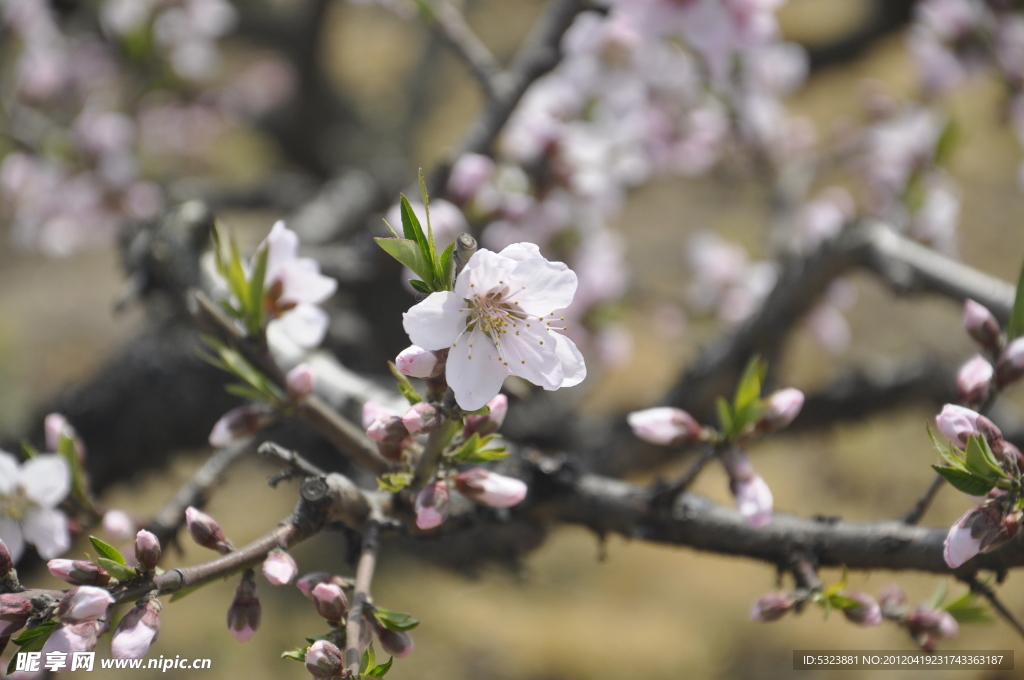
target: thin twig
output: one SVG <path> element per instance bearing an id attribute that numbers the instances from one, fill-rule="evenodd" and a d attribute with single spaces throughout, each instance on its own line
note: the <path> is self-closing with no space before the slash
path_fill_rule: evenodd
<path id="1" fill-rule="evenodd" d="M 944 485 L 945 479 L 940 475 L 936 475 L 923 495 L 920 497 L 911 510 L 906 513 L 901 520 L 904 524 L 911 525 L 916 525 L 921 519 L 926 512 L 938 492 Z"/>
<path id="2" fill-rule="evenodd" d="M 468 24 L 460 10 L 445 0 L 436 2 L 421 2 L 420 4 L 435 30 L 467 65 L 471 73 L 484 89 L 487 96 L 490 100 L 497 96 L 497 78 L 502 72 L 501 65 Z"/>
<path id="3" fill-rule="evenodd" d="M 216 450 L 192 475 L 146 526 L 164 544 L 173 539 L 184 524 L 185 510 L 189 507 L 204 508 L 211 490 L 221 483 L 225 471 L 244 454 L 251 450 L 253 440 L 249 438 Z"/>
<path id="4" fill-rule="evenodd" d="M 972 575 L 963 579 L 970 587 L 971 591 L 978 593 L 984 596 L 992 606 L 1016 631 L 1022 637 L 1024 637 L 1024 627 L 1002 602 L 991 588 L 977 579 L 977 577 Z"/>
<path id="5" fill-rule="evenodd" d="M 372 520 L 366 523 L 363 533 L 362 546 L 357 568 L 355 586 L 348 613 L 346 625 L 346 644 L 344 654 L 344 662 L 347 671 L 352 673 L 354 678 L 358 674 L 361 658 L 359 642 L 362 630 L 364 609 L 370 598 L 370 588 L 375 570 L 380 540 L 379 524 Z"/>
<path id="6" fill-rule="evenodd" d="M 320 477 L 325 475 L 324 471 L 304 458 L 298 452 L 284 448 L 273 442 L 267 441 L 260 445 L 257 451 L 260 455 L 276 459 L 290 466 L 290 470 L 285 471 L 271 477 L 268 483 L 273 487 L 281 481 L 295 477 Z"/>

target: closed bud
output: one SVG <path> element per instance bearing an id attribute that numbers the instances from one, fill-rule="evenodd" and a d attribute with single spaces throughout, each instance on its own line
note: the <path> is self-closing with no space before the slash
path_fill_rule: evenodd
<path id="1" fill-rule="evenodd" d="M 445 365 L 433 351 L 424 349 L 416 345 L 412 345 L 400 353 L 396 358 L 395 365 L 399 372 L 407 376 L 424 379 L 436 377 L 444 371 Z"/>
<path id="2" fill-rule="evenodd" d="M 154 569 L 159 561 L 162 553 L 161 545 L 156 535 L 146 530 L 141 530 L 136 534 L 135 547 L 135 553 L 138 564 L 148 571 Z"/>
<path id="3" fill-rule="evenodd" d="M 438 481 L 425 487 L 418 492 L 414 503 L 417 527 L 423 530 L 433 529 L 442 524 L 448 516 L 450 495 L 447 483 L 443 481 Z"/>
<path id="4" fill-rule="evenodd" d="M 47 567 L 51 574 L 69 583 L 76 585 L 88 585 L 99 586 L 106 585 L 111 578 L 108 572 L 101 567 L 90 561 L 80 560 L 54 559 L 47 562 Z"/>
<path id="5" fill-rule="evenodd" d="M 884 615 L 896 618 L 901 617 L 905 610 L 906 598 L 905 592 L 896 584 L 890 584 L 883 592 L 879 599 L 879 605 Z"/>
<path id="6" fill-rule="evenodd" d="M 44 418 L 44 432 L 47 451 L 58 452 L 61 438 L 66 437 L 73 442 L 75 451 L 79 460 L 84 460 L 86 452 L 85 447 L 74 429 L 64 416 L 58 413 L 51 413 Z"/>
<path id="7" fill-rule="evenodd" d="M 76 652 L 90 652 L 94 650 L 100 637 L 109 630 L 109 624 L 104 620 L 94 620 L 72 624 L 63 624 L 54 629 L 42 647 L 41 654 L 45 658 L 52 653 L 59 653 L 65 655 L 72 654 Z"/>
<path id="8" fill-rule="evenodd" d="M 1024 336 L 1011 341 L 1000 355 L 996 367 L 996 377 L 998 385 L 1002 387 L 1024 377 Z"/>
<path id="9" fill-rule="evenodd" d="M 990 384 L 994 375 L 994 370 L 991 364 L 981 355 L 976 355 L 962 365 L 958 372 L 956 386 L 957 384 L 958 400 L 962 403 L 973 405 L 979 405 L 988 399 L 990 391 Z"/>
<path id="10" fill-rule="evenodd" d="M 649 443 L 664 446 L 683 446 L 705 438 L 704 428 L 687 412 L 674 407 L 657 407 L 630 413 L 627 418 L 635 436 Z"/>
<path id="11" fill-rule="evenodd" d="M 487 415 L 471 415 L 466 417 L 465 422 L 464 432 L 467 437 L 475 433 L 481 436 L 496 433 L 504 422 L 508 408 L 508 397 L 503 394 L 498 394 L 486 404 L 490 410 Z"/>
<path id="12" fill-rule="evenodd" d="M 225 554 L 233 549 L 218 523 L 212 517 L 191 506 L 185 510 L 186 526 L 192 538 L 198 545 Z"/>
<path id="13" fill-rule="evenodd" d="M 312 598 L 318 614 L 331 623 L 337 623 L 345 617 L 348 609 L 348 601 L 343 589 L 334 583 L 321 583 L 312 588 Z"/>
<path id="14" fill-rule="evenodd" d="M 773 509 L 773 496 L 768 486 L 761 476 L 755 471 L 747 454 L 741 449 L 734 447 L 721 452 L 720 459 L 730 479 L 730 488 L 740 513 L 751 528 L 760 528 L 771 520 Z"/>
<path id="15" fill-rule="evenodd" d="M 325 640 L 316 640 L 308 650 L 305 657 L 305 665 L 307 670 L 314 678 L 325 679 L 341 678 L 344 668 L 344 661 L 342 652 L 337 646 Z"/>
<path id="16" fill-rule="evenodd" d="M 402 421 L 406 428 L 409 434 L 430 433 L 437 429 L 443 420 L 443 416 L 435 407 L 423 401 L 412 406 L 408 412 L 402 417 Z"/>
<path id="17" fill-rule="evenodd" d="M 375 420 L 367 429 L 366 433 L 369 438 L 379 443 L 389 443 L 399 441 L 409 436 L 410 433 L 404 423 L 402 418 L 396 415 L 381 419 Z"/>
<path id="18" fill-rule="evenodd" d="M 398 412 L 373 400 L 364 403 L 362 411 L 362 426 L 365 431 L 376 421 L 381 420 L 400 415 Z"/>
<path id="19" fill-rule="evenodd" d="M 106 589 L 90 586 L 78 586 L 67 591 L 61 600 L 57 612 L 57 616 L 63 623 L 78 623 L 90 621 L 106 617 L 108 607 L 114 603 L 114 599 Z"/>
<path id="20" fill-rule="evenodd" d="M 998 499 L 966 512 L 951 528 L 944 542 L 944 559 L 950 568 L 957 568 L 977 554 L 992 551 L 1004 545 L 1016 535 L 1024 518 L 1020 510 L 1007 509 Z"/>
<path id="21" fill-rule="evenodd" d="M 130 540 L 137 532 L 138 528 L 132 517 L 122 510 L 113 509 L 107 511 L 104 515 L 102 523 L 104 531 L 111 539 L 118 542 Z"/>
<path id="22" fill-rule="evenodd" d="M 297 580 L 295 586 L 308 598 L 312 599 L 312 591 L 315 586 L 321 583 L 327 583 L 331 581 L 332 575 L 326 572 L 314 572 L 305 575 Z"/>
<path id="23" fill-rule="evenodd" d="M 856 606 L 848 608 L 842 610 L 844 615 L 849 621 L 862 626 L 872 626 L 881 625 L 883 621 L 882 611 L 878 602 L 868 594 L 857 592 L 844 592 L 843 595 L 857 602 Z"/>
<path id="24" fill-rule="evenodd" d="M 981 416 L 977 412 L 964 407 L 951 404 L 946 404 L 936 419 L 936 424 L 939 430 L 955 445 L 962 448 L 966 446 L 969 435 L 979 434 L 978 425 L 978 420 Z"/>
<path id="25" fill-rule="evenodd" d="M 982 305 L 972 300 L 965 300 L 963 323 L 968 334 L 984 348 L 991 349 L 998 347 L 1000 336 L 1000 328 L 998 322 L 989 310 Z"/>
<path id="26" fill-rule="evenodd" d="M 0 639 L 10 636 L 25 625 L 32 610 L 31 602 L 26 598 L 16 594 L 6 593 L 0 595 Z"/>
<path id="27" fill-rule="evenodd" d="M 295 400 L 311 395 L 314 391 L 316 376 L 312 367 L 306 363 L 301 363 L 289 371 L 286 376 L 286 387 L 289 397 Z"/>
<path id="28" fill-rule="evenodd" d="M 236 588 L 235 595 L 227 613 L 227 626 L 231 634 L 238 642 L 243 643 L 250 641 L 255 633 L 259 628 L 261 620 L 261 606 L 258 598 L 254 575 L 251 569 L 244 572 L 239 584 Z"/>
<path id="29" fill-rule="evenodd" d="M 14 568 L 14 561 L 10 551 L 4 542 L 0 539 L 0 583 L 1 585 L 7 576 Z"/>
<path id="30" fill-rule="evenodd" d="M 290 554 L 279 548 L 275 548 L 269 552 L 263 563 L 262 570 L 265 577 L 272 585 L 286 585 L 292 582 L 296 578 L 298 569 L 295 561 Z"/>
<path id="31" fill-rule="evenodd" d="M 520 480 L 495 473 L 479 468 L 475 468 L 455 474 L 454 480 L 457 490 L 462 494 L 474 502 L 491 507 L 510 507 L 516 505 L 524 499 L 528 490 L 526 484 Z"/>
<path id="32" fill-rule="evenodd" d="M 750 615 L 750 620 L 756 622 L 769 622 L 777 620 L 793 609 L 795 605 L 795 601 L 791 594 L 786 592 L 774 592 L 765 595 L 758 599 L 751 608 Z"/>
<path id="33" fill-rule="evenodd" d="M 160 601 L 151 598 L 146 604 L 137 606 L 128 612 L 121 620 L 114 632 L 111 643 L 111 654 L 113 658 L 140 659 L 144 657 L 155 640 L 158 634 L 160 626 L 159 614 L 161 610 Z"/>
<path id="34" fill-rule="evenodd" d="M 413 651 L 414 647 L 413 639 L 410 634 L 404 631 L 394 631 L 387 628 L 374 621 L 377 636 L 384 650 L 393 656 L 401 658 L 407 656 Z"/>
<path id="35" fill-rule="evenodd" d="M 756 425 L 757 430 L 762 433 L 777 431 L 790 425 L 800 412 L 804 403 L 805 398 L 803 392 L 794 388 L 788 388 L 775 392 L 766 399 L 766 409 L 765 413 Z"/>
<path id="36" fill-rule="evenodd" d="M 954 617 L 948 611 L 923 606 L 919 606 L 905 618 L 904 624 L 919 643 L 927 649 L 934 646 L 934 638 L 952 638 L 958 634 L 959 627 Z"/>
<path id="37" fill-rule="evenodd" d="M 208 443 L 214 447 L 224 447 L 250 436 L 258 432 L 273 421 L 275 416 L 271 408 L 262 404 L 252 404 L 238 407 L 227 412 L 216 422 L 208 438 Z"/>

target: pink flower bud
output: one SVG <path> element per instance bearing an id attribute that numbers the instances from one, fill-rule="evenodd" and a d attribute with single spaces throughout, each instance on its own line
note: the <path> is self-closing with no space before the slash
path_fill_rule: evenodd
<path id="1" fill-rule="evenodd" d="M 904 623 L 914 638 L 926 649 L 934 649 L 934 638 L 952 638 L 958 634 L 959 627 L 954 617 L 946 611 L 924 606 L 920 606 L 908 615 Z"/>
<path id="2" fill-rule="evenodd" d="M 123 617 L 114 632 L 111 643 L 111 654 L 113 658 L 140 659 L 144 657 L 155 640 L 158 634 L 160 626 L 159 613 L 162 607 L 157 599 L 151 599 L 144 605 L 135 607 Z"/>
<path id="3" fill-rule="evenodd" d="M 58 452 L 60 441 L 62 436 L 69 438 L 74 442 L 75 450 L 80 461 L 85 458 L 85 449 L 84 445 L 80 440 L 75 430 L 63 415 L 56 413 L 52 413 L 45 416 L 44 423 L 45 442 L 47 451 L 54 452 Z"/>
<path id="4" fill-rule="evenodd" d="M 108 607 L 114 603 L 114 599 L 106 589 L 90 586 L 79 586 L 68 590 L 58 605 L 57 615 L 63 623 L 80 623 L 106 617 Z"/>
<path id="5" fill-rule="evenodd" d="M 327 679 L 341 678 L 344 667 L 343 654 L 337 646 L 325 640 L 318 640 L 312 644 L 305 656 L 305 665 L 307 670 L 314 678 Z"/>
<path id="6" fill-rule="evenodd" d="M 936 424 L 939 430 L 955 445 L 962 447 L 966 446 L 968 437 L 973 434 L 978 434 L 977 424 L 980 414 L 964 407 L 951 404 L 946 404 L 936 419 Z"/>
<path id="7" fill-rule="evenodd" d="M 415 501 L 416 523 L 417 527 L 423 530 L 433 529 L 442 524 L 448 516 L 450 495 L 447 483 L 443 481 L 438 481 L 421 489 L 417 495 Z"/>
<path id="8" fill-rule="evenodd" d="M 230 633 L 238 642 L 243 643 L 250 641 L 255 633 L 259 629 L 261 618 L 261 606 L 258 599 L 255 581 L 252 569 L 244 572 L 239 584 L 236 588 L 235 595 L 227 613 L 227 626 Z"/>
<path id="9" fill-rule="evenodd" d="M 465 422 L 464 432 L 467 437 L 475 433 L 482 436 L 497 432 L 503 423 L 508 409 L 508 397 L 503 394 L 498 394 L 486 404 L 491 411 L 486 415 L 471 415 L 466 417 Z"/>
<path id="10" fill-rule="evenodd" d="M 492 507 L 510 507 L 516 505 L 524 499 L 527 493 L 527 485 L 520 480 L 495 473 L 479 468 L 474 468 L 456 474 L 454 478 L 456 489 L 465 496 L 476 503 Z"/>
<path id="11" fill-rule="evenodd" d="M 32 605 L 29 599 L 16 594 L 5 593 L 0 595 L 0 639 L 7 637 L 23 627 L 27 621 L 32 610 Z"/>
<path id="12" fill-rule="evenodd" d="M 108 572 L 91 561 L 62 559 L 54 559 L 47 562 L 47 567 L 51 574 L 69 583 L 76 585 L 90 585 L 99 586 L 106 585 L 111 578 Z"/>
<path id="13" fill-rule="evenodd" d="M 396 411 L 377 402 L 373 401 L 366 401 L 363 407 L 362 414 L 362 426 L 364 430 L 368 430 L 375 421 L 388 419 L 388 418 L 401 415 Z"/>
<path id="14" fill-rule="evenodd" d="M 332 581 L 332 574 L 325 572 L 314 572 L 305 575 L 297 580 L 296 587 L 308 598 L 312 599 L 312 591 L 315 586 L 321 583 L 328 583 Z"/>
<path id="15" fill-rule="evenodd" d="M 369 438 L 380 443 L 400 441 L 410 434 L 404 423 L 402 418 L 398 416 L 390 416 L 389 418 L 376 420 L 368 427 L 366 433 Z"/>
<path id="16" fill-rule="evenodd" d="M 138 528 L 132 517 L 122 510 L 113 509 L 107 511 L 104 515 L 102 523 L 104 531 L 110 538 L 118 542 L 130 540 L 137 532 Z"/>
<path id="17" fill-rule="evenodd" d="M 1000 355 L 996 367 L 997 382 L 1001 388 L 1024 377 L 1024 336 L 1011 341 Z"/>
<path id="18" fill-rule="evenodd" d="M 779 430 L 788 426 L 797 416 L 801 410 L 805 399 L 804 394 L 799 390 L 792 387 L 775 392 L 767 398 L 766 411 L 756 426 L 759 432 L 770 432 Z"/>
<path id="19" fill-rule="evenodd" d="M 906 597 L 905 593 L 898 585 L 890 584 L 883 592 L 879 599 L 879 605 L 883 612 L 894 616 L 898 616 L 904 608 L 906 601 Z"/>
<path id="20" fill-rule="evenodd" d="M 774 592 L 765 595 L 758 599 L 751 608 L 750 615 L 750 620 L 756 622 L 769 622 L 777 620 L 793 609 L 795 602 L 791 594 L 784 592 Z"/>
<path id="21" fill-rule="evenodd" d="M 993 349 L 998 346 L 1000 337 L 1000 327 L 998 322 L 989 310 L 982 305 L 972 300 L 965 300 L 963 322 L 967 333 L 986 349 Z"/>
<path id="22" fill-rule="evenodd" d="M 76 652 L 89 652 L 94 650 L 98 643 L 99 637 L 109 630 L 109 626 L 105 620 L 98 620 L 72 624 L 59 625 L 51 634 L 40 650 L 44 658 L 50 653 L 60 653 L 67 655 Z"/>
<path id="23" fill-rule="evenodd" d="M 414 644 L 410 634 L 404 631 L 393 631 L 378 624 L 376 626 L 376 634 L 384 650 L 390 654 L 396 657 L 402 658 L 409 655 L 414 650 Z"/>
<path id="24" fill-rule="evenodd" d="M 456 201 L 464 203 L 473 197 L 477 192 L 489 179 L 494 171 L 495 164 L 492 159 L 484 155 L 471 153 L 461 156 L 452 167 L 448 183 L 448 192 Z"/>
<path id="25" fill-rule="evenodd" d="M 191 506 L 185 510 L 186 520 L 186 526 L 193 540 L 199 545 L 224 554 L 231 551 L 231 546 L 218 523 L 212 517 Z"/>
<path id="26" fill-rule="evenodd" d="M 348 601 L 343 589 L 334 583 L 321 583 L 312 588 L 312 597 L 317 613 L 329 622 L 336 623 L 344 618 L 348 609 Z"/>
<path id="27" fill-rule="evenodd" d="M 704 429 L 692 416 L 683 410 L 671 407 L 658 407 L 630 413 L 627 420 L 637 437 L 649 443 L 664 446 L 683 446 L 699 440 L 704 436 Z"/>
<path id="28" fill-rule="evenodd" d="M 421 402 L 416 404 L 402 417 L 402 421 L 405 426 L 408 433 L 411 434 L 428 433 L 434 431 L 440 425 L 443 420 L 442 414 L 433 406 L 425 402 Z"/>
<path id="29" fill-rule="evenodd" d="M 146 530 L 141 530 L 136 534 L 135 547 L 135 553 L 137 562 L 146 570 L 153 570 L 159 561 L 162 553 L 161 545 L 156 535 Z"/>
<path id="30" fill-rule="evenodd" d="M 745 480 L 733 480 L 730 484 L 730 488 L 734 496 L 740 514 L 751 528 L 761 528 L 771 520 L 773 508 L 773 497 L 769 487 L 760 475 L 755 473 L 753 477 Z"/>
<path id="31" fill-rule="evenodd" d="M 0 539 L 0 584 L 2 584 L 6 577 L 14 568 L 14 561 L 10 551 L 4 542 Z"/>
<path id="32" fill-rule="evenodd" d="M 295 561 L 290 554 L 279 548 L 270 551 L 263 563 L 262 569 L 265 577 L 272 585 L 280 586 L 289 584 L 296 578 L 298 569 Z"/>
<path id="33" fill-rule="evenodd" d="M 973 537 L 970 526 L 961 526 L 961 523 L 969 518 L 965 515 L 950 530 L 944 542 L 944 558 L 948 566 L 956 569 L 981 551 L 981 539 Z"/>
<path id="34" fill-rule="evenodd" d="M 399 372 L 407 376 L 426 379 L 435 377 L 441 374 L 445 368 L 445 364 L 441 362 L 433 351 L 427 350 L 416 345 L 412 345 L 400 353 L 396 358 L 395 364 Z"/>
<path id="35" fill-rule="evenodd" d="M 844 615 L 849 621 L 862 626 L 872 626 L 881 625 L 883 621 L 881 609 L 877 601 L 867 594 L 858 592 L 844 592 L 843 595 L 859 603 L 859 605 L 843 610 Z"/>
<path id="36" fill-rule="evenodd" d="M 295 400 L 311 395 L 314 391 L 316 376 L 312 367 L 306 363 L 301 363 L 289 371 L 286 376 L 286 388 L 289 396 Z"/>
<path id="37" fill-rule="evenodd" d="M 227 412 L 216 422 L 208 438 L 209 444 L 214 447 L 223 447 L 241 440 L 258 432 L 273 421 L 274 417 L 273 411 L 268 406 L 261 404 L 253 404 L 237 407 Z"/>
<path id="38" fill-rule="evenodd" d="M 958 400 L 962 403 L 977 405 L 982 403 L 988 398 L 990 391 L 990 384 L 994 374 L 994 369 L 986 359 L 980 355 L 976 355 L 961 366 L 958 373 L 957 382 Z"/>

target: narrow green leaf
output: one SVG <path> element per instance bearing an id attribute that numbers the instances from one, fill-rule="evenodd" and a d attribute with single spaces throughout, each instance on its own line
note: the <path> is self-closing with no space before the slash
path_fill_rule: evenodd
<path id="1" fill-rule="evenodd" d="M 227 280 L 229 287 L 241 306 L 243 312 L 249 311 L 247 307 L 249 298 L 249 282 L 246 277 L 242 260 L 236 241 L 232 238 L 230 241 L 230 259 L 228 263 Z"/>
<path id="2" fill-rule="evenodd" d="M 88 486 L 78 453 L 75 440 L 61 432 L 58 443 L 58 452 L 67 464 L 70 471 L 71 481 L 71 496 L 86 508 L 93 508 L 93 503 L 89 493 Z"/>
<path id="3" fill-rule="evenodd" d="M 281 653 L 281 659 L 288 659 L 304 663 L 307 652 L 308 654 L 309 646 L 292 649 Z"/>
<path id="4" fill-rule="evenodd" d="M 375 241 L 390 255 L 411 270 L 425 281 L 432 281 L 434 277 L 432 264 L 415 241 L 407 239 L 399 239 L 375 237 Z"/>
<path id="5" fill-rule="evenodd" d="M 397 381 L 399 391 L 410 403 L 410 405 L 414 405 L 424 400 L 418 393 L 408 377 L 401 373 L 393 362 L 389 361 L 388 364 L 389 370 Z"/>
<path id="6" fill-rule="evenodd" d="M 44 623 L 31 630 L 27 630 L 21 633 L 17 638 L 11 641 L 20 647 L 19 652 L 36 652 L 40 651 L 52 633 L 58 627 L 58 622 L 52 620 Z M 17 654 L 13 654 L 7 668 L 7 675 L 13 674 L 16 670 Z"/>
<path id="7" fill-rule="evenodd" d="M 269 246 L 264 246 L 257 255 L 249 285 L 249 295 L 247 324 L 252 335 L 256 335 L 261 331 L 263 322 L 263 298 L 264 294 L 266 269 L 269 253 Z"/>
<path id="8" fill-rule="evenodd" d="M 731 439 L 733 434 L 733 421 L 731 408 L 726 400 L 719 396 L 716 402 L 716 407 L 718 414 L 719 420 L 723 435 L 727 439 Z"/>
<path id="9" fill-rule="evenodd" d="M 933 469 L 947 480 L 953 487 L 962 492 L 974 496 L 983 496 L 989 492 L 994 486 L 994 482 L 965 471 L 955 468 L 932 465 Z"/>
<path id="10" fill-rule="evenodd" d="M 762 385 L 768 365 L 756 354 L 748 363 L 738 383 L 733 403 L 735 413 L 748 405 L 756 402 L 760 397 Z"/>
<path id="11" fill-rule="evenodd" d="M 418 292 L 425 295 L 428 295 L 434 292 L 428 284 L 423 281 L 416 279 L 408 279 L 410 285 Z"/>
<path id="12" fill-rule="evenodd" d="M 375 653 L 372 641 L 363 654 L 360 663 L 359 673 L 363 673 L 367 671 L 367 669 L 375 667 Z"/>
<path id="13" fill-rule="evenodd" d="M 415 619 L 407 613 L 388 610 L 379 607 L 374 610 L 373 614 L 376 619 L 381 625 L 390 630 L 399 632 L 411 630 L 419 625 L 419 621 Z"/>
<path id="14" fill-rule="evenodd" d="M 965 451 L 966 457 L 966 466 L 969 471 L 980 477 L 994 481 L 1006 476 L 995 460 L 989 448 L 987 452 L 988 444 L 983 437 L 976 435 L 970 435 Z"/>
<path id="15" fill-rule="evenodd" d="M 409 201 L 403 194 L 400 198 L 401 218 L 405 240 L 413 241 L 419 248 L 421 252 L 425 255 L 429 252 L 426 235 L 423 231 L 420 221 L 413 210 Z"/>
<path id="16" fill-rule="evenodd" d="M 366 674 L 370 677 L 384 677 L 391 668 L 393 663 L 393 657 L 389 657 L 389 659 L 386 663 L 378 665 L 372 669 Z"/>
<path id="17" fill-rule="evenodd" d="M 1018 282 L 1011 314 L 1007 328 L 1008 342 L 1020 337 L 1024 332 L 1024 267 L 1023 265 L 1018 280 Z"/>
<path id="18" fill-rule="evenodd" d="M 98 557 L 93 559 L 94 563 L 106 570 L 111 576 L 121 581 L 126 581 L 138 576 L 137 572 L 133 569 L 108 558 Z"/>
<path id="19" fill-rule="evenodd" d="M 940 608 L 941 604 L 947 595 L 948 587 L 945 581 L 939 583 L 939 585 L 932 597 L 930 602 L 931 608 L 936 609 Z"/>
<path id="20" fill-rule="evenodd" d="M 863 603 L 841 594 L 834 594 L 829 597 L 829 601 L 832 606 L 838 609 L 843 610 L 852 609 L 862 605 Z"/>
<path id="21" fill-rule="evenodd" d="M 268 401 L 268 396 L 259 390 L 249 385 L 240 383 L 233 383 L 226 386 L 225 390 L 229 393 L 247 400 L 262 402 Z"/>
<path id="22" fill-rule="evenodd" d="M 103 557 L 113 561 L 120 565 L 125 566 L 126 561 L 122 554 L 115 548 L 97 537 L 90 535 L 89 540 L 96 551 Z"/>
<path id="23" fill-rule="evenodd" d="M 30 459 L 34 458 L 41 453 L 30 443 L 24 440 L 21 445 L 24 454 L 26 459 Z"/>
<path id="24" fill-rule="evenodd" d="M 452 290 L 453 286 L 452 282 L 454 274 L 454 259 L 453 255 L 455 246 L 454 240 L 443 252 L 440 257 L 440 269 L 441 275 L 440 280 L 436 282 L 435 290 Z"/>

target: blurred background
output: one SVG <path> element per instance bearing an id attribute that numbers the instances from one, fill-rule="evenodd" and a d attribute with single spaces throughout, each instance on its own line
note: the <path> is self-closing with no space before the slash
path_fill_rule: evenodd
<path id="1" fill-rule="evenodd" d="M 778 575 L 764 564 L 592 534 L 577 528 L 557 528 L 516 568 L 483 566 L 470 576 L 436 566 L 403 547 L 385 547 L 373 592 L 376 603 L 419 617 L 414 654 L 396 662 L 389 679 L 579 680 L 628 674 L 660 679 L 828 677 L 825 671 L 792 671 L 794 649 L 914 650 L 912 640 L 894 625 L 863 629 L 813 608 L 771 624 L 751 623 L 747 614 L 756 597 L 777 588 Z M 243 35 L 260 36 L 259 11 L 297 18 L 316 5 L 322 38 L 305 57 L 329 83 L 339 109 L 310 117 L 318 104 L 291 100 L 306 74 L 227 41 L 219 58 L 265 69 L 253 77 L 272 112 L 258 125 L 213 121 L 208 125 L 235 125 L 210 145 L 183 131 L 183 142 L 200 147 L 178 155 L 159 203 L 201 196 L 213 203 L 220 221 L 250 252 L 274 222 L 310 198 L 334 166 L 364 167 L 408 185 L 414 167 L 431 167 L 449 153 L 483 105 L 479 89 L 459 62 L 419 23 L 372 4 L 267 2 L 237 7 Z M 766 257 L 767 190 L 754 177 L 725 171 L 702 177 L 661 179 L 634 190 L 611 227 L 623 236 L 622 253 L 631 273 L 626 303 L 617 311 L 623 349 L 586 386 L 584 409 L 611 417 L 655 403 L 700 350 L 722 332 L 719 320 L 664 311 L 681 308 L 692 274 L 686 267 L 689 239 L 706 230 L 743 245 L 754 258 Z M 116 243 L 105 237 L 66 251 L 53 233 L 34 243 L 9 220 L 0 247 L 0 431 L 6 441 L 32 431 L 42 409 L 101 370 L 149 322 L 141 304 L 113 312 L 126 280 Z M 868 421 L 843 423 L 828 431 L 771 437 L 749 452 L 774 493 L 777 512 L 869 522 L 901 516 L 929 484 L 936 455 L 924 431 L 937 410 L 932 404 L 911 404 Z M 1005 95 L 998 79 L 983 74 L 956 89 L 946 101 L 961 132 L 946 168 L 961 190 L 957 247 L 962 261 L 1008 281 L 1015 281 L 1024 257 L 1024 197 L 1018 187 L 1020 149 L 1000 112 Z M 795 332 L 778 367 L 779 382 L 809 392 L 828 384 L 843 366 L 865 366 L 883 373 L 905 356 L 930 355 L 956 366 L 976 351 L 961 327 L 961 306 L 940 298 L 897 298 L 871 275 L 850 277 L 851 305 L 843 310 L 852 340 L 837 352 L 824 348 L 810 327 Z M 320 630 L 316 614 L 297 590 L 260 584 L 264 623 L 252 642 L 241 646 L 228 635 L 223 621 L 235 584 L 232 578 L 165 607 L 161 632 L 150 656 L 212 658 L 212 671 L 174 672 L 175 677 L 307 678 L 302 666 L 278 657 Z M 898 102 L 918 96 L 919 75 L 907 49 L 907 24 L 898 22 L 852 55 L 812 70 L 805 87 L 786 100 L 791 114 L 808 118 L 823 130 L 861 114 L 867 92 L 882 90 Z M 234 467 L 207 508 L 237 545 L 257 536 L 292 510 L 295 487 L 265 487 L 274 467 L 254 458 Z M 868 0 L 790 0 L 778 13 L 784 37 L 815 50 L 857 32 L 871 10 Z M 205 450 L 179 451 L 159 467 L 110 484 L 101 501 L 143 517 L 155 512 L 200 463 Z M 470 24 L 503 63 L 512 55 L 545 3 L 536 0 L 478 0 L 465 7 Z M 850 588 L 878 595 L 891 582 L 904 587 L 911 603 L 926 601 L 941 586 L 958 596 L 965 587 L 951 580 L 913 573 L 851 573 Z M 1006 624 L 964 625 L 958 638 L 941 642 L 941 649 L 1024 651 L 1024 645 Z M 344 539 L 324 535 L 294 550 L 302 572 L 339 569 Z M 314 152 L 286 133 L 315 125 L 335 130 L 334 160 L 301 158 Z M 950 526 L 969 506 L 969 500 L 946 488 L 924 520 L 927 526 Z M 715 466 L 702 474 L 693 490 L 731 505 L 726 474 Z M 1024 587 L 1014 573 L 998 591 L 1010 610 L 1024 616 Z M 167 568 L 209 558 L 186 540 L 180 554 L 168 550 Z M 1012 426 L 1023 401 L 1010 390 L 1002 424 Z M 844 677 L 905 677 L 897 671 L 844 671 Z M 957 672 L 956 677 L 1011 678 L 1014 672 Z M 168 145 L 171 111 L 152 123 Z M 50 576 L 38 572 L 23 581 L 60 587 Z M 684 461 L 656 472 L 667 479 L 688 467 Z M 131 671 L 132 678 L 159 677 L 159 672 Z M 841 574 L 825 569 L 821 578 L 832 584 Z M 247 81 L 239 75 L 232 83 L 241 92 Z M 197 89 L 192 104 L 206 102 Z"/>

